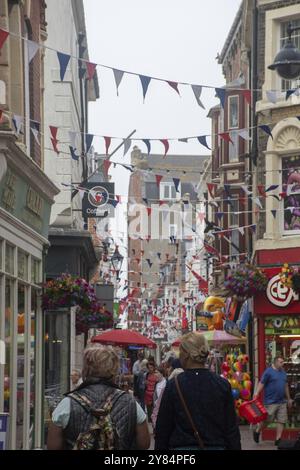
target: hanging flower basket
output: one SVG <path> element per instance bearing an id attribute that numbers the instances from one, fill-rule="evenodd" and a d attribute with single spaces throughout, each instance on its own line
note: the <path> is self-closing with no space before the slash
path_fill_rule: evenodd
<path id="1" fill-rule="evenodd" d="M 97 298 L 95 292 L 94 287 L 88 283 L 85 279 L 74 277 L 68 274 L 62 274 L 60 277 L 49 281 L 44 285 L 44 291 L 42 297 L 42 308 L 48 310 L 54 310 L 62 308 L 69 308 L 73 306 L 77 306 L 76 313 L 76 334 L 87 332 L 89 328 L 94 327 L 101 329 L 111 328 L 113 324 L 112 314 L 104 310 Z"/>
<path id="2" fill-rule="evenodd" d="M 280 276 L 281 283 L 285 286 L 292 289 L 296 294 L 300 294 L 300 273 L 298 268 L 295 268 L 291 267 L 286 263 L 285 263 L 282 268 Z"/>
<path id="3" fill-rule="evenodd" d="M 258 292 L 265 290 L 268 283 L 268 279 L 261 269 L 255 266 L 249 264 L 240 265 L 229 274 L 224 284 L 225 287 L 229 294 L 238 298 L 239 300 L 248 298 L 253 296 Z"/>

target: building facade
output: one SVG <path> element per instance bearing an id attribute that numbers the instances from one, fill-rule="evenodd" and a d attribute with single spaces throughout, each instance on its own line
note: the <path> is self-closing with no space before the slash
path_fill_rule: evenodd
<path id="1" fill-rule="evenodd" d="M 24 1 L 25 2 L 2 1 L 0 5 L 0 27 L 10 33 L 1 50 L 0 63 L 0 107 L 2 111 L 0 126 L 0 338 L 5 346 L 5 358 L 0 366 L 0 413 L 7 413 L 9 420 L 9 431 L 7 437 L 7 449 L 28 449 L 41 446 L 43 403 L 43 318 L 40 299 L 46 255 L 49 246 L 48 233 L 51 206 L 60 189 L 45 175 L 43 168 L 44 156 L 42 135 L 37 131 L 42 129 L 43 121 L 44 53 L 40 48 L 30 62 L 28 55 L 29 48 L 27 39 L 43 44 L 46 38 L 45 2 L 40 0 Z"/>

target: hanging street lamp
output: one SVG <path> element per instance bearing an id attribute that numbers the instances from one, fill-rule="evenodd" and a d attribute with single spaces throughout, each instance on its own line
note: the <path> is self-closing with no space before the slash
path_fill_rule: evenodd
<path id="1" fill-rule="evenodd" d="M 119 275 L 122 265 L 124 258 L 119 252 L 118 247 L 119 246 L 116 246 L 115 251 L 111 258 L 111 261 L 113 268 L 116 272 L 117 276 L 117 280 L 120 280 Z"/>
<path id="2" fill-rule="evenodd" d="M 279 51 L 274 60 L 274 63 L 267 67 L 271 70 L 276 70 L 279 76 L 285 79 L 290 80 L 297 79 L 300 75 L 300 50 L 296 47 L 291 38 L 294 31 L 300 30 L 300 27 L 293 27 L 290 21 L 287 28 L 288 39 L 283 48 Z"/>

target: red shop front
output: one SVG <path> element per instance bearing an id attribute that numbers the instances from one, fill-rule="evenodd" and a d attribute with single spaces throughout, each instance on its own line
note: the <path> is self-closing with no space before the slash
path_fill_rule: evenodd
<path id="1" fill-rule="evenodd" d="M 279 354 L 285 358 L 285 369 L 287 373 L 291 397 L 294 398 L 295 394 L 300 392 L 300 303 L 299 296 L 294 293 L 293 290 L 286 287 L 281 284 L 279 275 L 283 264 L 287 262 L 292 265 L 299 264 L 300 260 L 300 249 L 295 249 L 291 250 L 277 250 L 259 253 L 258 258 L 259 264 L 269 278 L 269 282 L 265 292 L 258 294 L 254 297 L 254 313 L 258 323 L 258 358 L 259 378 L 267 366 L 271 365 L 273 357 Z M 284 432 L 283 438 L 290 439 L 294 438 L 300 431 L 300 407 L 295 404 L 289 412 L 288 422 Z M 273 424 L 264 430 L 263 435 L 264 439 L 275 439 L 275 425 Z M 269 266 L 266 268 L 266 261 L 268 261 Z M 276 261 L 272 261 L 274 257 Z M 273 266 L 270 265 L 273 262 Z"/>

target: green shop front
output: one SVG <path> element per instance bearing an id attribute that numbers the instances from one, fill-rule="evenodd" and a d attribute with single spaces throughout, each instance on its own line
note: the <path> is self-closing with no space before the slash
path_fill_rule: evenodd
<path id="1" fill-rule="evenodd" d="M 40 447 L 42 442 L 43 380 L 43 320 L 40 297 L 44 268 L 44 259 L 48 246 L 48 228 L 51 206 L 54 196 L 58 193 L 58 189 L 46 176 L 40 168 L 17 147 L 11 139 L 7 138 L 0 141 L 0 341 L 2 353 L 0 359 L 0 413 L 7 413 L 9 421 L 9 431 L 7 435 L 7 449 L 27 449 Z"/>

